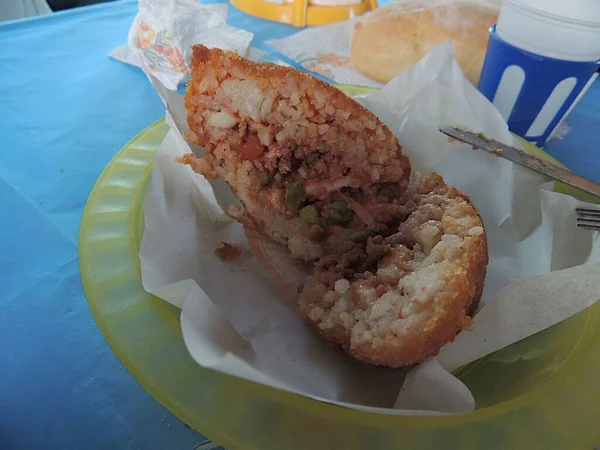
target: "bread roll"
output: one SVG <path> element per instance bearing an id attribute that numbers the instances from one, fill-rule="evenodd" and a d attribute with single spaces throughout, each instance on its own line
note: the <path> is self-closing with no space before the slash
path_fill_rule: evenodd
<path id="1" fill-rule="evenodd" d="M 427 54 L 441 43 L 448 40 L 452 41 L 456 59 L 469 81 L 477 86 L 488 43 L 489 28 L 497 21 L 498 10 L 472 2 L 449 2 L 429 8 L 408 5 L 404 2 L 391 4 L 365 15 L 355 27 L 351 42 L 351 59 L 356 69 L 367 76 L 381 82 L 386 82 L 415 65 Z"/>

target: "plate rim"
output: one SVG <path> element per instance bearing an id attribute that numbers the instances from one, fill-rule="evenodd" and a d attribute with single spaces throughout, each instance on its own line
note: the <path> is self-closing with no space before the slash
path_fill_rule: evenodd
<path id="1" fill-rule="evenodd" d="M 126 149 L 130 148 L 150 131 L 163 127 L 168 131 L 163 117 L 150 125 L 127 142 L 105 167 L 92 188 L 82 215 L 79 238 L 79 261 L 81 278 L 87 300 L 95 320 L 103 336 L 115 354 L 134 378 L 160 403 L 184 422 L 189 424 L 211 439 L 224 445 L 231 450 L 235 448 L 254 448 L 232 438 L 225 433 L 204 423 L 200 424 L 189 418 L 176 402 L 172 401 L 160 388 L 147 379 L 144 373 L 138 371 L 130 357 L 113 339 L 110 328 L 107 324 L 89 292 L 90 275 L 85 267 L 88 257 L 86 244 L 89 215 L 97 188 L 108 175 L 112 167 L 117 164 Z M 467 415 L 455 416 L 422 417 L 414 416 L 388 416 L 351 410 L 288 393 L 277 391 L 271 388 L 251 383 L 255 388 L 271 397 L 286 397 L 285 402 L 312 414 L 318 413 L 321 418 L 343 418 L 352 422 L 357 421 L 370 424 L 377 420 L 378 425 L 416 427 L 433 431 L 436 428 L 481 421 L 510 412 L 521 406 L 529 406 L 530 402 L 524 402 L 522 398 L 531 396 L 529 394 L 506 401 L 494 406 L 479 409 Z M 548 389 L 561 381 L 555 373 L 552 379 L 533 390 L 531 395 L 544 388 Z M 153 166 L 154 156 L 145 169 L 146 180 Z M 592 331 L 586 324 L 585 331 L 594 335 L 600 335 L 596 326 Z M 137 273 L 139 273 L 139 257 L 132 251 Z M 157 299 L 150 294 L 145 293 L 148 299 L 165 304 L 162 300 Z M 134 241 L 134 236 L 128 236 L 129 245 Z M 144 188 L 140 187 L 137 192 L 138 196 L 143 192 Z M 175 328 L 178 320 L 174 320 L 172 324 Z M 592 337 L 586 336 L 588 340 Z"/>

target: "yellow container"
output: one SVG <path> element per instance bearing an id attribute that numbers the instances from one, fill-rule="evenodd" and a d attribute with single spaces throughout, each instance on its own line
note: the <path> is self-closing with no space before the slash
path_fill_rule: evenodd
<path id="1" fill-rule="evenodd" d="M 248 14 L 268 20 L 290 24 L 298 27 L 324 25 L 343 21 L 362 14 L 377 7 L 377 0 L 363 0 L 359 3 L 351 4 L 326 6 L 309 4 L 309 0 L 295 0 L 281 4 L 268 2 L 263 0 L 231 0 L 232 5 L 244 12 Z"/>

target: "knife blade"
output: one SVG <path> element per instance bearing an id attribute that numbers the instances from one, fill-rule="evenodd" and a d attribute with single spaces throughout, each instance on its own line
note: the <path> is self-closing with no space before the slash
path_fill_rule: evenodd
<path id="1" fill-rule="evenodd" d="M 600 197 L 600 184 L 542 160 L 514 147 L 508 146 L 490 138 L 481 133 L 475 133 L 463 130 L 453 127 L 442 127 L 438 129 L 446 135 L 465 143 L 472 145 L 476 149 L 481 149 L 510 161 L 521 165 L 577 188 L 581 189 L 589 193 Z"/>

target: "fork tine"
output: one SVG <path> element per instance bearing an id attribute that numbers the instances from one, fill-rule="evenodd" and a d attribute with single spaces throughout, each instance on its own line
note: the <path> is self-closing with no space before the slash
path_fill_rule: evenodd
<path id="1" fill-rule="evenodd" d="M 600 231 L 600 222 L 596 224 L 587 224 L 577 223 L 577 227 L 582 228 L 587 230 L 596 231 Z"/>
<path id="2" fill-rule="evenodd" d="M 596 231 L 600 231 L 600 209 L 586 208 L 576 208 L 576 217 L 577 227 L 589 230 Z"/>
<path id="3" fill-rule="evenodd" d="M 593 226 L 600 226 L 600 219 L 597 220 L 593 219 L 578 219 L 577 222 L 579 224 Z"/>
<path id="4" fill-rule="evenodd" d="M 600 209 L 582 208 L 576 208 L 576 212 L 578 216 L 583 216 L 600 217 Z"/>

